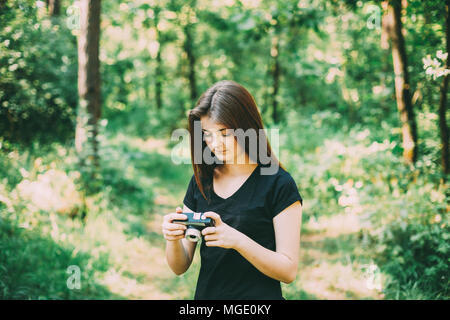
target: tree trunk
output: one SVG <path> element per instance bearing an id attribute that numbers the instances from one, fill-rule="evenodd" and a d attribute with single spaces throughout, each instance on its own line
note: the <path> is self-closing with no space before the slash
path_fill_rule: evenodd
<path id="1" fill-rule="evenodd" d="M 278 102 L 277 98 L 279 87 L 280 74 L 279 51 L 279 39 L 277 34 L 272 39 L 271 54 L 273 62 L 271 70 L 271 74 L 273 82 L 272 103 L 272 118 L 275 124 L 278 122 Z"/>
<path id="2" fill-rule="evenodd" d="M 391 27 L 391 23 L 392 18 L 388 10 L 389 0 L 386 0 L 381 3 L 382 9 L 384 12 L 381 18 L 381 30 L 380 45 L 382 49 L 387 50 L 389 49 L 389 30 Z"/>
<path id="3" fill-rule="evenodd" d="M 50 16 L 59 16 L 61 7 L 60 6 L 60 0 L 47 0 L 46 2 L 47 4 L 48 12 Z"/>
<path id="4" fill-rule="evenodd" d="M 8 0 L 0 0 L 0 10 L 3 10 L 6 5 L 6 1 Z"/>
<path id="5" fill-rule="evenodd" d="M 447 73 L 443 78 L 440 95 L 439 116 L 439 122 L 442 148 L 441 151 L 441 157 L 442 167 L 444 175 L 444 182 L 446 177 L 445 177 L 449 172 L 449 140 L 448 129 L 446 119 L 447 103 L 448 85 L 450 76 Z M 450 0 L 447 0 L 445 5 L 446 15 L 446 24 L 445 28 L 446 32 L 446 52 L 450 55 L 450 19 L 449 15 L 450 5 Z M 450 56 L 447 55 L 446 68 L 450 70 Z"/>
<path id="6" fill-rule="evenodd" d="M 162 45 L 160 37 L 160 30 L 159 32 L 158 27 L 156 24 L 157 40 L 159 42 L 159 46 L 156 58 L 156 62 L 157 64 L 155 72 L 156 73 L 155 78 L 155 95 L 157 108 L 158 110 L 162 109 L 162 82 L 163 78 L 162 65 L 161 50 L 162 52 Z"/>
<path id="7" fill-rule="evenodd" d="M 82 0 L 80 3 L 80 33 L 78 37 L 78 83 L 79 103 L 75 142 L 76 150 L 79 156 L 82 165 L 94 165 L 97 169 L 99 166 L 98 143 L 97 139 L 98 129 L 98 124 L 101 114 L 100 68 L 99 55 L 100 25 L 101 0 Z"/>
<path id="8" fill-rule="evenodd" d="M 195 70 L 196 58 L 194 54 L 193 49 L 192 25 L 188 23 L 184 28 L 185 39 L 183 47 L 188 61 L 188 72 L 187 77 L 189 82 L 190 92 L 190 96 L 192 104 L 194 104 L 197 98 L 196 75 Z"/>
<path id="9" fill-rule="evenodd" d="M 402 32 L 401 11 L 402 9 L 401 0 L 391 0 L 388 3 L 386 0 L 382 6 L 387 7 L 387 12 L 383 26 L 391 42 L 391 46 L 395 79 L 395 86 L 397 105 L 402 125 L 403 155 L 406 162 L 413 164 L 417 159 L 417 131 L 413 108 L 411 100 L 409 77 L 407 67 L 407 57 L 404 38 Z"/>

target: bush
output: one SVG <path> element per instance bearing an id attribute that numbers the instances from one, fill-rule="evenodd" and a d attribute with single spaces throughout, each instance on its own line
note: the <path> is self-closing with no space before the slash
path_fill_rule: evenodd
<path id="1" fill-rule="evenodd" d="M 66 242 L 57 242 L 48 235 L 44 234 L 38 229 L 32 229 L 27 225 L 18 223 L 13 217 L 9 217 L 5 210 L 0 210 L 0 295 L 0 299 L 92 299 L 121 298 L 109 292 L 102 284 L 97 283 L 97 271 L 107 269 L 109 264 L 108 257 L 93 258 L 89 253 L 79 250 L 75 250 L 74 246 Z M 69 287 L 68 282 L 70 275 L 68 271 L 70 266 L 78 266 L 81 270 L 81 289 L 74 289 Z"/>
<path id="2" fill-rule="evenodd" d="M 77 74 L 76 39 L 64 23 L 59 24 L 57 19 L 52 20 L 38 16 L 42 13 L 36 6 L 35 1 L 23 1 L 7 2 L 1 8 L 0 29 L 0 130 L 1 134 L 0 141 L 6 148 L 11 143 L 21 143 L 29 146 L 35 139 L 41 142 L 64 141 L 73 136 L 77 101 L 77 87 L 73 85 L 77 80 Z"/>
<path id="3" fill-rule="evenodd" d="M 388 297 L 394 298 L 400 292 L 400 299 L 405 289 L 419 289 L 422 293 L 426 293 L 425 297 L 442 298 L 450 299 L 450 281 L 449 276 L 450 250 L 450 229 L 448 224 L 438 224 L 428 225 L 416 224 L 393 223 L 385 228 L 381 234 L 378 252 L 376 259 L 382 270 L 393 277 L 386 285 L 385 291 Z"/>
<path id="4" fill-rule="evenodd" d="M 390 279 L 385 285 L 386 298 L 397 299 L 421 298 L 428 299 L 450 298 L 450 281 L 449 277 L 450 253 L 450 229 L 446 205 L 444 187 L 438 188 L 431 184 L 422 183 L 419 178 L 418 184 L 411 184 L 408 191 L 396 202 L 385 203 L 371 215 L 372 224 L 375 228 L 370 232 L 366 230 L 370 246 L 374 253 L 374 258 L 380 267 L 381 271 L 389 275 Z"/>

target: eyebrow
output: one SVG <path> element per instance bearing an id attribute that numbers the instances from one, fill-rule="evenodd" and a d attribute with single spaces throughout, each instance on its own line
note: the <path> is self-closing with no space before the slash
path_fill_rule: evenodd
<path id="1" fill-rule="evenodd" d="M 222 131 L 227 129 L 228 128 L 224 128 L 217 130 L 218 131 Z M 205 130 L 207 129 L 202 129 L 202 131 L 204 131 L 211 132 L 207 130 Z"/>

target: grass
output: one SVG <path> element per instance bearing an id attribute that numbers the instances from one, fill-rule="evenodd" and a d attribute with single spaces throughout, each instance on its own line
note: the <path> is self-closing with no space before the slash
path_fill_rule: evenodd
<path id="1" fill-rule="evenodd" d="M 0 256 L 1 265 L 0 272 L 0 299 L 101 299 L 106 298 L 123 299 L 122 295 L 112 293 L 103 285 L 95 280 L 95 273 L 106 271 L 109 264 L 108 254 L 95 257 L 89 252 L 76 250 L 68 244 L 56 243 L 51 237 L 45 236 L 34 230 L 28 230 L 12 223 L 10 219 L 6 219 L 2 216 L 0 220 L 0 241 L 1 245 Z M 68 288 L 67 282 L 71 274 L 66 272 L 69 266 L 76 266 L 81 268 L 81 280 L 83 285 L 80 290 Z"/>

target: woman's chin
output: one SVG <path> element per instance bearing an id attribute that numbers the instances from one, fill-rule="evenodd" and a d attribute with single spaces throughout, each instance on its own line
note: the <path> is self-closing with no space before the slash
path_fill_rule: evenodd
<path id="1" fill-rule="evenodd" d="M 229 161 L 230 161 L 226 155 L 227 154 L 216 154 L 216 157 L 221 161 L 225 163 L 229 163 Z"/>

